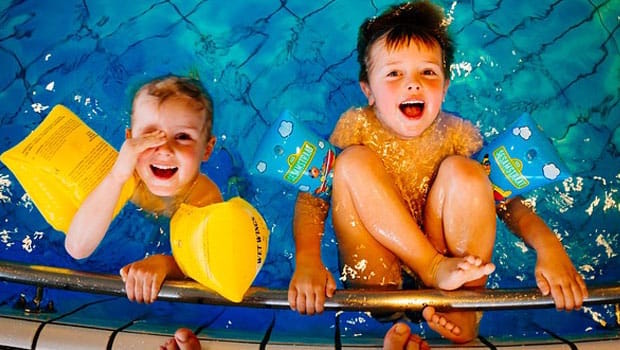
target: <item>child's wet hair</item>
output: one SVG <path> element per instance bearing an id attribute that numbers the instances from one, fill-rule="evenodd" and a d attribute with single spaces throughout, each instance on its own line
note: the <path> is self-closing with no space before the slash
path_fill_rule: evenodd
<path id="1" fill-rule="evenodd" d="M 412 40 L 421 42 L 427 45 L 439 45 L 442 51 L 443 59 L 443 69 L 446 77 L 450 77 L 450 66 L 454 59 L 454 44 L 447 30 L 448 25 L 442 8 L 427 1 L 416 1 L 391 6 L 378 16 L 366 19 L 359 28 L 357 45 L 358 59 L 360 66 L 359 80 L 366 83 L 368 79 L 368 55 L 372 45 L 384 36 L 387 49 L 394 48 L 401 44 L 407 44 Z"/>
<path id="2" fill-rule="evenodd" d="M 184 97 L 189 99 L 196 110 L 203 111 L 205 118 L 205 127 L 207 139 L 211 137 L 213 125 L 213 105 L 212 98 L 199 80 L 192 78 L 170 75 L 152 80 L 140 87 L 134 96 L 134 101 L 141 94 L 146 93 L 151 96 L 158 98 L 160 105 L 172 98 Z M 132 104 L 132 119 L 133 117 L 133 102 Z"/>

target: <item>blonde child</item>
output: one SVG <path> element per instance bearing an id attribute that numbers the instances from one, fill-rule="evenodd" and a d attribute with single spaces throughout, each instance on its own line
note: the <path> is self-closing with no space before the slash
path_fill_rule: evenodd
<path id="1" fill-rule="evenodd" d="M 213 150 L 216 138 L 211 134 L 213 113 L 211 98 L 198 81 L 181 77 L 169 76 L 151 81 L 140 88 L 135 95 L 132 103 L 131 128 L 126 131 L 126 139 L 119 152 L 117 160 L 109 173 L 89 195 L 74 216 L 65 240 L 65 248 L 72 257 L 80 259 L 90 256 L 104 237 L 113 217 L 113 211 L 120 195 L 122 186 L 133 176 L 138 180 L 131 201 L 145 210 L 160 215 L 171 216 L 181 203 L 187 203 L 199 207 L 222 201 L 222 197 L 216 184 L 200 171 L 201 162 L 208 160 Z M 124 266 L 120 271 L 130 300 L 149 303 L 154 301 L 165 278 L 184 278 L 172 255 L 153 255 L 142 260 Z"/>
<path id="2" fill-rule="evenodd" d="M 482 166 L 468 158 L 482 147 L 482 138 L 478 130 L 469 122 L 440 110 L 449 85 L 449 69 L 455 51 L 441 9 L 425 0 L 391 7 L 379 16 L 365 21 L 360 28 L 357 48 L 360 67 L 360 86 L 368 101 L 368 107 L 348 109 L 340 118 L 330 138 L 334 145 L 343 149 L 336 161 L 331 202 L 334 229 L 338 240 L 340 262 L 346 288 L 402 289 L 402 270 L 417 279 L 421 286 L 449 290 L 465 287 L 483 287 L 494 266 L 491 261 L 495 237 L 496 209 L 490 182 Z M 558 309 L 579 308 L 587 294 L 585 284 L 554 234 L 536 214 L 515 197 L 497 212 L 510 228 L 537 252 L 536 282 L 544 295 L 551 293 Z M 289 300 L 291 308 L 307 314 L 322 312 L 325 298 L 333 295 L 336 284 L 320 259 L 320 243 L 329 204 L 306 193 L 300 193 L 297 199 L 293 227 L 296 244 L 296 268 L 289 286 Z M 476 337 L 480 314 L 473 312 L 437 312 L 432 306 L 423 309 L 423 317 L 432 329 L 454 342 L 466 342 Z"/>

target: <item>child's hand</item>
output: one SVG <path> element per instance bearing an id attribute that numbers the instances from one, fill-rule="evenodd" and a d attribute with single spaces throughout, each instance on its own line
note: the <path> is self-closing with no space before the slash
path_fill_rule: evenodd
<path id="1" fill-rule="evenodd" d="M 135 169 L 137 162 L 139 156 L 146 151 L 150 150 L 163 144 L 166 142 L 166 136 L 164 132 L 160 130 L 158 130 L 133 138 L 129 138 L 125 140 L 119 152 L 118 157 L 111 171 L 111 175 L 117 180 L 122 183 L 126 182 L 132 175 Z"/>
<path id="2" fill-rule="evenodd" d="M 171 264 L 176 264 L 172 256 L 162 255 L 152 255 L 152 256 L 125 266 L 120 270 L 120 274 L 125 284 L 125 288 L 129 300 L 141 303 L 151 303 L 155 301 L 159 293 L 162 284 L 166 277 L 170 274 L 171 268 Z"/>
<path id="3" fill-rule="evenodd" d="M 310 266 L 302 266 L 299 263 L 289 284 L 288 299 L 289 303 L 292 310 L 296 310 L 301 314 L 307 314 L 312 315 L 316 313 L 322 313 L 324 309 L 325 297 L 332 297 L 336 288 L 336 284 L 331 274 L 323 264 Z"/>
<path id="4" fill-rule="evenodd" d="M 551 295 L 558 310 L 567 310 L 580 309 L 584 298 L 588 296 L 586 285 L 582 277 L 576 270 L 570 259 L 564 250 L 560 245 L 551 245 L 537 253 L 538 257 L 535 269 L 535 274 L 536 282 L 543 295 Z"/>

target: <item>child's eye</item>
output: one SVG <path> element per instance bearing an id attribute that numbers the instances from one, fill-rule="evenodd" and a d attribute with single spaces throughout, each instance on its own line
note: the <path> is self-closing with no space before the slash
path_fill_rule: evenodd
<path id="1" fill-rule="evenodd" d="M 386 75 L 389 77 L 398 77 L 400 75 L 398 71 L 391 71 Z"/>
<path id="2" fill-rule="evenodd" d="M 434 70 L 430 69 L 427 69 L 423 71 L 423 74 L 426 75 L 437 75 L 437 74 Z"/>
<path id="3" fill-rule="evenodd" d="M 190 135 L 186 133 L 180 133 L 175 136 L 175 138 L 178 140 L 190 140 L 192 139 L 191 135 Z"/>

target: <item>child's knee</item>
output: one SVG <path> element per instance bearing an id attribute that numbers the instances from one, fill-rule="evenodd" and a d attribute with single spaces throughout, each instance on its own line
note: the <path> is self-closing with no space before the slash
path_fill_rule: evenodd
<path id="1" fill-rule="evenodd" d="M 334 175 L 335 177 L 346 176 L 346 174 L 356 174 L 363 169 L 370 166 L 375 163 L 380 161 L 375 153 L 365 146 L 358 145 L 348 147 L 339 154 L 336 160 Z"/>
<path id="2" fill-rule="evenodd" d="M 441 163 L 438 176 L 445 176 L 449 178 L 451 183 L 462 188 L 467 190 L 468 192 L 477 190 L 492 193 L 492 186 L 487 174 L 482 166 L 474 160 L 464 157 L 465 156 L 454 155 L 446 158 Z"/>

